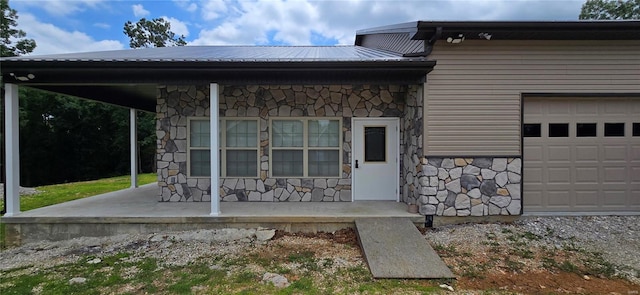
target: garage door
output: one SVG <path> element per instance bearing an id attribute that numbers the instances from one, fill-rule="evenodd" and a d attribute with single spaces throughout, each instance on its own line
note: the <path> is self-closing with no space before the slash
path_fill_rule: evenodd
<path id="1" fill-rule="evenodd" d="M 640 212 L 640 99 L 603 98 L 595 99 L 565 98 L 524 98 L 523 149 L 524 166 L 523 185 L 524 213 L 561 212 Z"/>

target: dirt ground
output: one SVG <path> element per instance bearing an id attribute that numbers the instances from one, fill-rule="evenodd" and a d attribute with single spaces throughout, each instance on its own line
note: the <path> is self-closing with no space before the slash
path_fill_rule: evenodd
<path id="1" fill-rule="evenodd" d="M 481 255 L 471 255 L 465 252 L 451 253 L 450 249 L 439 249 L 436 245 L 432 245 L 458 278 L 452 283 L 456 293 L 465 294 L 476 293 L 483 294 L 488 291 L 492 291 L 509 293 L 514 292 L 524 294 L 613 294 L 632 295 L 639 294 L 640 285 L 618 277 L 607 277 L 600 275 L 582 274 L 579 267 L 570 271 L 554 268 L 550 270 L 544 259 L 550 257 L 551 253 L 540 253 L 540 249 L 532 248 L 531 259 L 523 259 L 516 254 L 506 255 L 510 251 L 502 245 L 494 245 Z M 355 231 L 351 229 L 344 229 L 333 234 L 325 233 L 309 234 L 276 232 L 275 240 L 291 236 L 322 239 L 352 246 L 356 249 L 360 249 Z M 561 250 L 553 254 L 554 259 L 560 261 L 566 265 L 583 266 L 585 257 L 579 253 L 574 253 L 570 251 Z M 468 272 L 470 265 L 476 265 L 482 273 L 476 274 Z M 320 247 L 316 248 L 309 244 L 307 249 L 311 251 L 323 251 Z M 442 283 L 434 280 L 431 284 L 437 285 Z M 422 229 L 422 233 L 429 234 L 429 230 Z M 315 245 L 326 247 L 324 243 Z M 516 264 L 516 267 L 508 264 Z"/>

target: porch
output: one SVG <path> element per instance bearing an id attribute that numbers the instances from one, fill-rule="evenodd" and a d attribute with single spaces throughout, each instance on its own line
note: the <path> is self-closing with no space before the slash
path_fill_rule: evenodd
<path id="1" fill-rule="evenodd" d="M 149 184 L 138 188 L 128 189 L 95 196 L 24 212 L 1 219 L 6 226 L 7 245 L 15 245 L 42 240 L 59 240 L 87 236 L 105 236 L 121 234 L 149 233 L 165 231 L 176 231 L 197 229 L 234 228 L 249 228 L 264 227 L 293 232 L 304 232 L 331 231 L 354 226 L 355 219 L 366 217 L 399 217 L 410 218 L 416 225 L 424 224 L 425 219 L 422 215 L 408 213 L 406 203 L 387 201 L 327 202 L 220 202 L 221 212 L 219 216 L 210 216 L 210 207 L 208 202 L 158 202 L 157 184 Z"/>

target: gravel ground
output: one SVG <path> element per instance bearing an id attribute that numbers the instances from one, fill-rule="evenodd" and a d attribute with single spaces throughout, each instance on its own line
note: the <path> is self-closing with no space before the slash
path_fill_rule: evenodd
<path id="1" fill-rule="evenodd" d="M 585 216 L 583 217 L 523 217 L 512 224 L 476 224 L 454 225 L 438 228 L 426 234 L 426 238 L 433 244 L 448 245 L 456 245 L 468 251 L 486 248 L 486 245 L 481 245 L 488 235 L 501 236 L 506 231 L 512 231 L 516 233 L 530 233 L 540 236 L 539 240 L 528 241 L 530 247 L 547 247 L 562 249 L 568 246 L 589 251 L 600 252 L 607 261 L 617 266 L 618 273 L 640 284 L 639 274 L 640 270 L 640 222 L 640 216 Z"/>
<path id="2" fill-rule="evenodd" d="M 0 270 L 6 270 L 22 267 L 45 268 L 60 264 L 78 261 L 83 255 L 105 255 L 116 252 L 131 252 L 157 258 L 168 264 L 183 265 L 213 253 L 235 255 L 242 253 L 248 244 L 263 244 L 271 234 L 268 230 L 245 230 L 224 229 L 220 230 L 202 230 L 174 233 L 165 233 L 138 235 L 122 235 L 100 238 L 79 238 L 65 241 L 33 243 L 0 251 Z M 568 244 L 591 251 L 602 252 L 604 257 L 613 264 L 623 266 L 619 268 L 633 281 L 639 284 L 638 273 L 640 265 L 640 216 L 595 216 L 593 217 L 524 217 L 513 224 L 470 224 L 446 226 L 427 231 L 426 237 L 432 244 L 455 245 L 471 249 L 486 240 L 487 233 L 502 233 L 506 229 L 518 233 L 532 233 L 542 238 L 531 242 L 560 249 Z M 336 252 L 335 257 L 341 256 Z"/>

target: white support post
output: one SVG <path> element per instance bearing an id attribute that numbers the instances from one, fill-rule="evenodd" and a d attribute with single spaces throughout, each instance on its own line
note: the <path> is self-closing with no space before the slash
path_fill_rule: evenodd
<path id="1" fill-rule="evenodd" d="M 138 179 L 137 174 L 138 170 L 137 147 L 137 113 L 136 109 L 131 108 L 130 111 L 130 158 L 131 180 L 131 188 L 138 188 Z"/>
<path id="2" fill-rule="evenodd" d="M 6 211 L 5 216 L 13 216 L 20 213 L 20 204 L 19 187 L 20 183 L 19 140 L 19 108 L 18 85 L 6 83 L 5 86 L 5 125 L 6 179 L 5 187 L 6 195 Z"/>
<path id="3" fill-rule="evenodd" d="M 218 130 L 219 126 L 219 100 L 218 83 L 211 83 L 210 86 L 210 156 L 211 162 L 210 166 L 211 170 L 211 209 L 210 216 L 219 216 L 221 212 L 220 210 L 219 181 L 219 173 L 220 167 Z"/>

